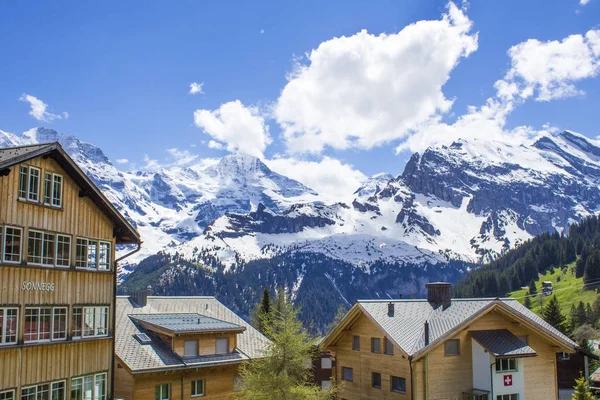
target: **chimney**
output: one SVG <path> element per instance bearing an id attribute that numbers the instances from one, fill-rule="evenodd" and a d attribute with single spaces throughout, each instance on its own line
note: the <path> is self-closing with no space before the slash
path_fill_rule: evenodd
<path id="1" fill-rule="evenodd" d="M 150 292 L 150 291 L 149 287 L 148 289 L 134 290 L 132 290 L 130 296 L 130 300 L 134 302 L 138 307 L 143 307 L 147 305 L 147 298 Z"/>
<path id="2" fill-rule="evenodd" d="M 451 305 L 451 291 L 452 285 L 447 282 L 437 282 L 433 283 L 426 283 L 427 293 L 427 299 L 430 304 L 435 308 L 442 306 L 444 310 Z"/>
<path id="3" fill-rule="evenodd" d="M 429 323 L 426 321 L 425 320 L 424 327 L 424 336 L 425 346 L 428 346 L 430 341 L 429 327 Z"/>
<path id="4" fill-rule="evenodd" d="M 390 302 L 389 304 L 388 302 L 388 317 L 394 317 L 395 312 L 394 303 Z"/>

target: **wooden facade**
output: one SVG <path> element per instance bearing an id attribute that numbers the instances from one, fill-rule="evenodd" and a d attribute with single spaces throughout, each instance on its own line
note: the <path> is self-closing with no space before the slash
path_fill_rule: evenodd
<path id="1" fill-rule="evenodd" d="M 40 391 L 48 390 L 59 399 L 65 398 L 82 399 L 90 393 L 97 399 L 112 399 L 112 371 L 114 348 L 114 317 L 116 277 L 115 246 L 121 241 L 115 234 L 117 225 L 113 216 L 106 214 L 89 195 L 89 190 L 80 186 L 81 177 L 74 178 L 53 155 L 58 154 L 63 161 L 67 157 L 58 144 L 52 144 L 46 154 L 22 161 L 4 169 L 0 181 L 0 309 L 5 311 L 0 316 L 0 393 L 14 391 L 15 400 L 39 391 L 35 398 L 46 398 Z M 37 194 L 29 196 L 29 175 L 23 188 L 21 169 L 29 171 L 31 166 L 37 173 Z M 6 309 L 16 312 L 16 323 L 7 320 Z M 55 205 L 48 204 L 45 197 L 51 189 Z M 14 341 L 8 333 L 16 328 Z M 18 231 L 20 238 L 10 234 Z M 47 187 L 45 180 L 48 175 L 50 181 Z M 41 255 L 44 261 L 36 260 Z"/>
<path id="2" fill-rule="evenodd" d="M 549 339 L 544 332 L 514 318 L 502 309 L 492 309 L 423 354 L 411 357 L 395 345 L 392 355 L 384 353 L 385 331 L 368 316 L 361 312 L 350 318 L 341 328 L 341 333 L 329 343 L 327 338 L 323 350 L 331 353 L 333 358 L 333 375 L 340 386 L 339 398 L 347 400 L 387 399 L 436 400 L 464 400 L 466 394 L 473 391 L 472 331 L 507 330 L 519 337 L 526 337 L 529 345 L 538 354 L 534 357 L 522 358 L 523 368 L 526 383 L 523 397 L 528 400 L 541 400 L 558 399 L 557 362 L 556 354 L 567 349 Z M 446 356 L 444 343 L 448 340 L 459 340 L 459 354 L 454 356 Z M 401 393 L 391 391 L 391 376 L 405 379 L 405 391 Z M 373 337 L 380 340 L 380 352 L 374 353 L 371 346 Z M 352 380 L 344 379 L 344 368 L 352 368 Z M 378 374 L 379 378 L 375 380 L 379 385 L 375 388 L 373 374 Z M 359 348 L 357 348 L 355 336 L 359 338 Z"/>

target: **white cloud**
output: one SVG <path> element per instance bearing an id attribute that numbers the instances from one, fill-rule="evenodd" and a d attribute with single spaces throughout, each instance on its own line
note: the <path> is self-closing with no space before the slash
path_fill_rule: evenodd
<path id="1" fill-rule="evenodd" d="M 580 0 L 580 4 L 583 6 L 587 5 L 590 1 L 591 0 Z"/>
<path id="2" fill-rule="evenodd" d="M 462 57 L 466 57 L 477 49 L 477 35 L 471 32 L 472 21 L 453 3 L 448 3 L 447 13 L 439 20 L 417 22 L 394 34 L 373 35 L 364 30 L 352 36 L 335 38 L 322 43 L 307 55 L 307 63 L 297 65 L 274 107 L 274 116 L 281 126 L 289 150 L 293 152 L 321 152 L 326 145 L 337 149 L 358 148 L 367 149 L 405 136 L 418 126 L 448 111 L 454 101 L 445 98 L 442 87 L 449 78 L 450 73 Z"/>
<path id="3" fill-rule="evenodd" d="M 276 158 L 265 161 L 269 168 L 281 174 L 296 180 L 313 189 L 321 195 L 334 198 L 340 198 L 346 196 L 350 196 L 367 178 L 363 173 L 352 166 L 348 164 L 343 163 L 337 159 L 326 156 L 319 161 L 305 161 L 292 158 Z"/>
<path id="4" fill-rule="evenodd" d="M 199 83 L 195 82 L 193 82 L 190 84 L 190 88 L 189 93 L 192 94 L 202 94 L 204 93 L 203 88 L 204 83 L 203 82 Z"/>
<path id="5" fill-rule="evenodd" d="M 37 120 L 49 122 L 55 119 L 67 119 L 71 116 L 68 112 L 64 112 L 56 114 L 47 111 L 48 105 L 41 100 L 32 95 L 26 94 L 22 94 L 19 100 L 24 102 L 28 102 L 31 108 L 29 114 Z"/>
<path id="6" fill-rule="evenodd" d="M 145 166 L 144 164 L 143 169 L 154 171 L 159 170 L 157 169 L 161 168 L 161 164 L 156 160 L 155 159 L 151 159 L 147 154 L 144 154 L 144 160 Z"/>
<path id="7" fill-rule="evenodd" d="M 118 164 L 125 164 L 129 163 L 129 160 L 125 158 L 120 158 L 122 159 L 117 159 L 116 162 Z"/>
<path id="8" fill-rule="evenodd" d="M 166 150 L 174 160 L 174 164 L 179 166 L 183 165 L 188 164 L 195 160 L 198 156 L 189 152 L 188 150 L 181 150 L 177 148 L 171 148 Z"/>
<path id="9" fill-rule="evenodd" d="M 268 126 L 257 108 L 244 106 L 238 99 L 221 105 L 218 109 L 211 111 L 212 110 L 199 109 L 194 112 L 194 121 L 197 126 L 217 141 L 225 143 L 227 151 L 237 151 L 262 158 L 264 150 L 271 142 Z"/>
<path id="10" fill-rule="evenodd" d="M 535 39 L 530 39 L 509 48 L 508 53 L 511 59 L 511 67 L 504 79 L 509 82 L 517 82 L 523 98 L 535 94 L 538 101 L 547 101 L 579 95 L 585 93 L 575 86 L 575 82 L 598 75 L 600 71 L 600 30 L 590 30 L 584 35 L 578 34 L 569 36 L 560 41 L 556 40 L 543 42 Z"/>
<path id="11" fill-rule="evenodd" d="M 261 34 L 264 34 L 265 32 L 264 28 L 263 30 L 262 28 L 260 31 Z"/>
<path id="12" fill-rule="evenodd" d="M 212 149 L 221 150 L 224 148 L 223 144 L 219 142 L 212 140 L 211 139 L 208 143 L 208 147 Z"/>

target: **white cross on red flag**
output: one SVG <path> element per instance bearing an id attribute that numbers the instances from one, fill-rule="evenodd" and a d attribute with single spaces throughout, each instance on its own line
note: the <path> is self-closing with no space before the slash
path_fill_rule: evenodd
<path id="1" fill-rule="evenodd" d="M 512 386 L 513 381 L 512 380 L 512 375 L 504 375 L 503 379 L 504 381 L 504 386 Z"/>

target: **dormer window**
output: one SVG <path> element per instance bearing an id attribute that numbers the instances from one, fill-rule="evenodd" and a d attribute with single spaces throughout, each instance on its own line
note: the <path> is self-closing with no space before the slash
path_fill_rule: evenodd
<path id="1" fill-rule="evenodd" d="M 29 166 L 22 166 L 21 169 L 20 179 L 19 196 L 22 199 L 35 202 L 39 202 L 40 182 L 41 169 Z"/>
<path id="2" fill-rule="evenodd" d="M 216 354 L 227 354 L 229 351 L 229 339 L 227 338 L 219 338 L 217 339 L 216 340 Z"/>

